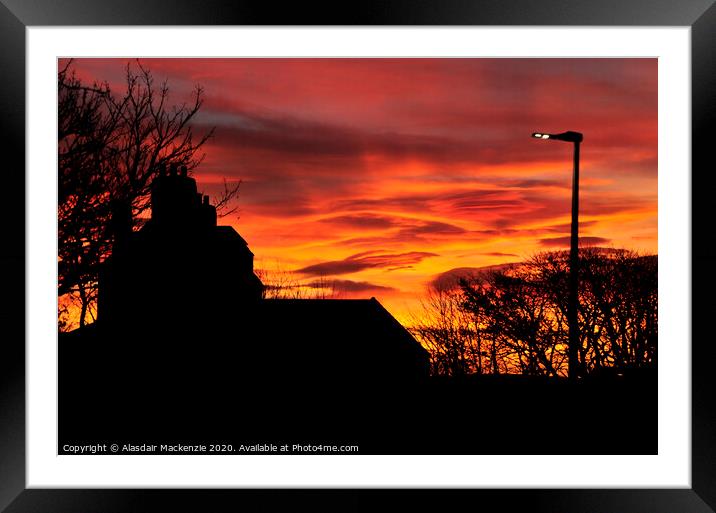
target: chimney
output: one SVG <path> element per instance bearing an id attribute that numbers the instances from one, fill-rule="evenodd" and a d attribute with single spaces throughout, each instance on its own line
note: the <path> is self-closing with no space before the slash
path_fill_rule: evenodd
<path id="1" fill-rule="evenodd" d="M 161 174 L 155 177 L 151 189 L 151 197 L 152 219 L 156 225 L 168 227 L 180 227 L 192 223 L 192 219 L 196 214 L 197 207 L 201 206 L 201 197 L 196 190 L 196 181 L 187 175 L 187 166 L 180 167 L 178 163 L 174 162 L 169 164 L 169 174 Z M 163 164 L 158 167 L 163 170 L 167 167 Z"/>
<path id="2" fill-rule="evenodd" d="M 201 216 L 202 222 L 204 226 L 209 228 L 217 226 L 217 214 L 215 206 L 210 204 L 210 198 L 208 195 L 204 195 L 201 207 Z"/>

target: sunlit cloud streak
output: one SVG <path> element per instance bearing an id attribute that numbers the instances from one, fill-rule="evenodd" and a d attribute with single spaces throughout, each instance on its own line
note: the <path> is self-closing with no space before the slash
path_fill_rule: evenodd
<path id="1" fill-rule="evenodd" d="M 396 290 L 392 287 L 388 287 L 362 281 L 342 280 L 334 279 L 336 280 L 322 281 L 313 281 L 306 284 L 305 287 L 322 290 L 329 290 L 335 295 L 339 296 L 343 293 L 383 292 Z"/>
<path id="2" fill-rule="evenodd" d="M 363 253 L 352 255 L 340 261 L 332 261 L 324 262 L 312 265 L 296 270 L 297 273 L 318 276 L 325 276 L 340 275 L 354 273 L 371 268 L 381 268 L 407 265 L 417 263 L 428 257 L 439 256 L 435 253 L 423 252 L 412 252 L 397 254 L 388 254 L 372 251 Z"/>

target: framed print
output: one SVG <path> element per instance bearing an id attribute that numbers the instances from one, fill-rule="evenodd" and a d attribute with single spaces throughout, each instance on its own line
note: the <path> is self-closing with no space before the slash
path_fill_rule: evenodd
<path id="1" fill-rule="evenodd" d="M 8 250 L 2 253 L 10 286 L 26 293 L 9 301 L 6 325 L 20 328 L 5 344 L 2 506 L 10 511 L 126 508 L 128 504 L 217 509 L 223 501 L 249 505 L 320 498 L 342 505 L 382 501 L 387 488 L 412 488 L 420 502 L 434 500 L 415 488 L 459 488 L 473 500 L 538 510 L 711 511 L 716 503 L 712 348 L 704 334 L 712 253 L 705 184 L 714 72 L 712 44 L 716 10 L 710 1 L 665 4 L 658 11 L 646 2 L 627 2 L 618 10 L 586 3 L 511 4 L 365 4 L 351 20 L 331 11 L 271 13 L 246 4 L 155 5 L 21 5 L 6 0 L 3 8 L 3 125 L 8 161 L 8 195 L 22 204 L 7 203 Z M 351 489 L 321 495 L 297 488 Z"/>

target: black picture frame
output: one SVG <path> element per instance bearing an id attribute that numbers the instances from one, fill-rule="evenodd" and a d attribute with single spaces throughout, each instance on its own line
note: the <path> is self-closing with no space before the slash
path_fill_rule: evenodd
<path id="1" fill-rule="evenodd" d="M 688 489 L 573 489 L 563 490 L 517 489 L 449 491 L 451 500 L 468 498 L 473 505 L 523 511 L 699 512 L 716 510 L 716 381 L 712 369 L 716 351 L 706 327 L 711 311 L 708 295 L 716 283 L 712 270 L 716 255 L 709 203 L 714 125 L 713 109 L 716 87 L 716 0 L 513 0 L 509 2 L 457 0 L 425 1 L 419 0 L 367 1 L 321 5 L 294 2 L 282 4 L 224 0 L 105 0 L 99 3 L 86 0 L 0 0 L 0 66 L 3 76 L 0 82 L 0 144 L 6 149 L 2 164 L 4 197 L 0 205 L 4 233 L 0 261 L 8 302 L 0 311 L 0 324 L 3 328 L 0 349 L 0 507 L 8 512 L 151 511 L 167 509 L 186 511 L 220 511 L 259 507 L 268 511 L 288 501 L 293 509 L 310 500 L 331 503 L 336 509 L 364 509 L 389 498 L 440 510 L 446 509 L 445 492 L 369 490 L 131 490 L 25 489 L 25 310 L 25 272 L 25 29 L 31 26 L 60 25 L 432 25 L 683 26 L 691 28 L 692 132 L 692 277 L 692 320 L 692 352 L 692 487 Z"/>

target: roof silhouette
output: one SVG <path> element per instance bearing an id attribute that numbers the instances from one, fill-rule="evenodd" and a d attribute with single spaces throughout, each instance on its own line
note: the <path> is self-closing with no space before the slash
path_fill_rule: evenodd
<path id="1" fill-rule="evenodd" d="M 373 381 L 409 380 L 428 376 L 428 354 L 404 327 L 374 298 L 362 300 L 324 299 L 262 299 L 263 285 L 253 270 L 253 255 L 244 239 L 231 226 L 218 226 L 215 207 L 197 191 L 196 182 L 184 168 L 172 168 L 157 175 L 151 191 L 151 218 L 138 232 L 131 232 L 131 223 L 117 221 L 113 254 L 105 263 L 100 275 L 97 325 L 91 337 L 76 333 L 74 338 L 99 338 L 92 345 L 121 346 L 128 355 L 139 352 L 146 358 L 159 357 L 169 348 L 191 350 L 195 358 L 201 359 L 201 351 L 233 361 L 235 367 L 221 371 L 256 379 L 261 375 L 290 376 L 292 380 L 329 378 L 335 382 L 358 383 L 368 377 Z"/>

